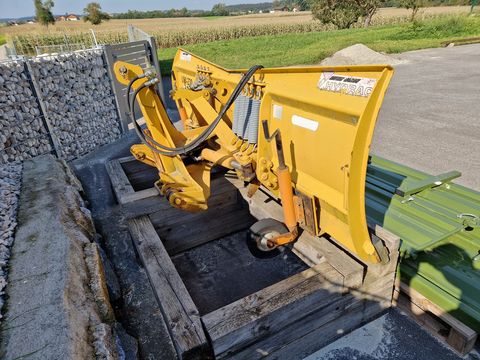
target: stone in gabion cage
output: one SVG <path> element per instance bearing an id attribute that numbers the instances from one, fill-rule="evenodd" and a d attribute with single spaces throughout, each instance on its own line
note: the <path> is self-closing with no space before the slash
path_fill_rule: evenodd
<path id="1" fill-rule="evenodd" d="M 118 139 L 121 134 L 115 102 L 109 76 L 102 57 L 102 52 L 98 50 L 88 50 L 52 56 L 41 56 L 28 60 L 33 73 L 29 74 L 24 61 L 13 61 L 0 64 L 0 164 L 14 161 L 23 160 L 39 155 L 52 152 L 52 137 L 57 146 L 56 150 L 59 156 L 68 160 L 85 154 L 100 146 Z M 38 95 L 43 103 L 46 117 L 44 120 L 30 77 L 37 82 Z M 49 121 L 50 134 L 46 125 Z"/>

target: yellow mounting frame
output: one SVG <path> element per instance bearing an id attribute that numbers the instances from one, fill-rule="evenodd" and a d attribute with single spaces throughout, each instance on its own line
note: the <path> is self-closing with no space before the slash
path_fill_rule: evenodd
<path id="1" fill-rule="evenodd" d="M 315 235 L 328 234 L 366 262 L 375 263 L 380 260 L 369 234 L 365 215 L 365 188 L 366 170 L 370 145 L 378 113 L 394 70 L 388 65 L 273 68 L 258 70 L 245 88 L 244 94 L 260 101 L 259 121 L 265 120 L 271 133 L 278 129 L 281 134 L 286 167 L 291 178 L 291 186 L 294 190 L 295 222 Z M 260 124 L 257 144 L 250 144 L 237 136 L 232 130 L 235 108 L 231 107 L 203 147 L 195 165 L 185 165 L 181 156 L 171 157 L 154 154 L 143 145 L 135 145 L 131 151 L 138 159 L 159 168 L 161 186 L 164 194 L 169 189 L 175 189 L 172 205 L 190 210 L 205 209 L 209 194 L 209 171 L 214 164 L 235 170 L 240 178 L 255 184 L 261 184 L 276 196 L 281 197 L 279 185 L 279 165 L 274 144 L 266 140 Z M 155 140 L 167 146 L 182 146 L 194 139 L 218 114 L 246 70 L 225 70 L 180 48 L 173 61 L 171 98 L 175 99 L 185 130 L 179 131 L 171 124 L 159 99 L 151 90 L 145 89 L 139 95 L 139 102 L 149 130 Z M 124 85 L 136 74 L 142 74 L 141 69 L 125 63 L 118 63 L 114 66 L 117 77 Z M 119 70 L 123 66 L 129 70 L 123 76 Z"/>

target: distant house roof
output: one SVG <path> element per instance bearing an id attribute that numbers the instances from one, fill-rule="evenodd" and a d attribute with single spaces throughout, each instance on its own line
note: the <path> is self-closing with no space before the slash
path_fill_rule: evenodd
<path id="1" fill-rule="evenodd" d="M 66 21 L 79 20 L 80 18 L 80 17 L 74 14 L 65 14 L 67 15 L 63 15 L 56 18 L 56 21 Z"/>

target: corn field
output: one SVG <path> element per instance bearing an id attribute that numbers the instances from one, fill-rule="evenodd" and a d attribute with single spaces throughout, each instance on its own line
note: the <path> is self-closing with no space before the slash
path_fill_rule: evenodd
<path id="1" fill-rule="evenodd" d="M 306 33 L 323 31 L 333 29 L 333 27 L 316 21 L 307 21 L 309 22 L 273 24 L 269 23 L 263 24 L 224 26 L 220 27 L 213 24 L 210 28 L 202 28 L 198 29 L 188 28 L 176 30 L 150 31 L 151 35 L 155 37 L 159 48 L 169 48 L 187 45 L 224 40 L 229 40 L 247 37 L 253 37 L 265 35 L 280 35 L 294 33 Z M 82 47 L 90 48 L 94 45 L 92 33 L 86 31 L 63 33 L 57 32 L 49 34 L 36 33 L 30 34 L 17 34 L 12 37 L 17 53 L 23 55 L 37 55 L 36 47 L 51 48 L 62 45 L 68 49 L 70 44 L 72 49 Z M 129 41 L 125 26 L 125 31 L 95 31 L 96 39 L 99 44 L 115 44 Z M 409 22 L 409 16 L 403 15 L 401 16 L 376 16 L 372 21 L 372 26 L 379 26 Z M 447 16 L 444 14 L 424 14 L 418 18 L 429 19 Z M 360 22 L 357 26 L 361 26 Z"/>
<path id="2" fill-rule="evenodd" d="M 310 23 L 290 24 L 285 24 L 244 26 L 204 29 L 189 29 L 173 31 L 159 31 L 150 34 L 156 38 L 158 48 L 167 48 L 223 40 L 229 40 L 246 37 L 251 37 L 265 35 L 279 35 L 291 33 L 302 33 L 320 31 L 327 29 L 328 27 L 318 22 L 308 22 Z M 76 32 L 78 33 L 60 34 L 36 34 L 18 35 L 13 38 L 14 43 L 18 54 L 28 55 L 32 55 L 36 54 L 36 46 L 46 46 L 66 44 L 85 44 L 87 47 L 93 45 L 93 35 L 89 32 Z M 122 32 L 95 32 L 98 44 L 116 44 L 128 41 L 128 36 L 126 31 Z"/>

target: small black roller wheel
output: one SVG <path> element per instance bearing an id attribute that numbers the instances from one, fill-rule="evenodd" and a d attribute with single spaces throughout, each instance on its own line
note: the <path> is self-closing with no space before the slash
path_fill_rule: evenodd
<path id="1" fill-rule="evenodd" d="M 287 233 L 288 230 L 284 224 L 276 220 L 269 218 L 265 219 L 262 219 L 251 226 L 247 235 L 247 244 L 250 252 L 257 258 L 269 258 L 274 257 L 280 254 L 282 249 L 270 243 L 269 240 L 281 234 Z"/>

